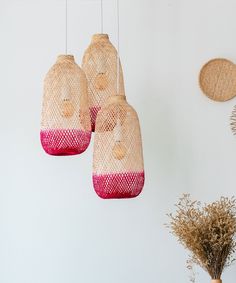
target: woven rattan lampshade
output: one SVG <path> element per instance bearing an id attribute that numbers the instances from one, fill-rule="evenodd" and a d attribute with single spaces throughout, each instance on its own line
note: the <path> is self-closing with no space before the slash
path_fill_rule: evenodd
<path id="1" fill-rule="evenodd" d="M 107 102 L 98 113 L 96 123 L 94 147 L 93 162 L 93 183 L 95 191 L 100 197 L 105 199 L 114 198 L 131 198 L 139 195 L 144 185 L 144 169 L 142 147 L 140 128 L 137 114 L 133 108 L 126 102 L 125 96 L 116 95 L 110 97 Z"/>
<path id="2" fill-rule="evenodd" d="M 110 41 L 107 34 L 94 34 L 91 43 L 85 52 L 83 57 L 82 68 L 86 75 L 88 82 L 88 86 L 89 102 L 92 127 L 93 132 L 95 128 L 95 123 L 97 114 L 108 97 L 116 93 L 117 83 L 117 51 Z M 124 95 L 123 73 L 120 65 L 119 72 L 119 94 Z"/>
<path id="3" fill-rule="evenodd" d="M 47 74 L 44 83 L 44 91 L 42 113 L 41 129 L 40 133 L 41 143 L 46 153 L 53 155 L 70 155 L 79 154 L 86 150 L 90 142 L 91 134 L 91 125 L 89 111 L 87 89 L 87 82 L 85 74 L 75 62 L 73 55 L 60 55 L 55 63 L 51 68 Z"/>

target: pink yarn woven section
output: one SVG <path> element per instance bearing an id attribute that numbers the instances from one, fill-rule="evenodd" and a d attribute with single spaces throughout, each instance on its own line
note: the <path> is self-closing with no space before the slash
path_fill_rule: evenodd
<path id="1" fill-rule="evenodd" d="M 116 173 L 96 175 L 93 175 L 93 184 L 96 192 L 98 196 L 104 199 L 119 198 L 132 198 L 138 196 L 141 192 L 144 185 L 144 171 L 140 172 Z"/>
<path id="2" fill-rule="evenodd" d="M 91 126 L 92 131 L 94 132 L 95 130 L 96 123 L 97 113 L 100 111 L 101 107 L 91 107 L 90 110 Z"/>
<path id="3" fill-rule="evenodd" d="M 91 133 L 92 132 L 73 129 L 52 129 L 48 130 L 41 130 L 40 135 L 41 142 L 43 149 L 44 147 L 45 152 L 51 155 L 62 155 L 60 156 L 69 155 L 74 155 L 79 154 L 85 151 L 87 148 L 90 142 L 91 137 Z"/>

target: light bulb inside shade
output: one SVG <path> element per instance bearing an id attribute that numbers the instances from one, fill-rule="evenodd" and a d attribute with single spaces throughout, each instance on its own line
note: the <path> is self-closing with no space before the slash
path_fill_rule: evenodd
<path id="1" fill-rule="evenodd" d="M 115 141 L 115 144 L 112 150 L 113 157 L 118 160 L 122 160 L 125 156 L 127 151 L 125 146 L 124 145 L 121 141 L 117 141 L 116 143 Z"/>
<path id="2" fill-rule="evenodd" d="M 70 100 L 71 99 L 63 99 L 62 103 L 61 104 L 60 111 L 61 109 L 61 116 L 67 118 L 71 117 L 72 115 L 73 117 L 74 111 L 75 111 L 74 106 Z"/>
<path id="3" fill-rule="evenodd" d="M 97 90 L 101 91 L 106 89 L 108 85 L 108 78 L 106 74 L 107 73 L 98 73 L 95 79 L 95 86 L 96 90 Z"/>

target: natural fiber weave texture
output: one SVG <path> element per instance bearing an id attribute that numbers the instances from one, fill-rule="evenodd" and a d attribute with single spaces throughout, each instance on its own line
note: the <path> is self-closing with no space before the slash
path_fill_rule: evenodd
<path id="1" fill-rule="evenodd" d="M 207 63 L 203 66 L 200 72 L 199 81 L 200 87 L 204 94 L 213 100 L 218 101 L 226 101 L 233 98 L 236 94 L 236 65 L 230 61 L 225 59 L 213 59 Z"/>
<path id="2" fill-rule="evenodd" d="M 92 126 L 93 132 L 95 128 L 95 123 L 97 114 L 101 107 L 109 96 L 116 94 L 117 90 L 117 52 L 115 48 L 110 41 L 107 34 L 96 34 L 92 37 L 92 41 L 91 43 L 85 52 L 83 57 L 82 68 L 86 75 L 88 82 L 88 89 L 89 99 L 90 111 Z M 124 89 L 123 74 L 122 69 L 120 63 L 119 72 L 119 94 L 124 96 Z"/>
<path id="3" fill-rule="evenodd" d="M 98 113 L 97 117 L 94 143 L 93 166 L 93 182 L 95 191 L 100 197 L 105 199 L 112 198 L 131 198 L 139 195 L 144 185 L 144 169 L 142 147 L 140 128 L 138 117 L 135 111 L 126 101 L 125 96 L 116 95 L 109 98 L 107 102 Z"/>
<path id="4" fill-rule="evenodd" d="M 231 129 L 234 135 L 236 135 L 236 106 L 234 106 L 231 117 L 230 118 L 231 123 L 230 121 L 230 123 Z"/>
<path id="5" fill-rule="evenodd" d="M 91 134 L 91 125 L 89 112 L 87 88 L 87 82 L 85 74 L 75 62 L 73 56 L 69 55 L 60 55 L 55 63 L 47 74 L 44 83 L 44 91 L 42 112 L 41 131 L 40 133 L 41 143 L 46 153 L 53 155 L 68 155 L 79 154 L 86 150 L 90 142 Z"/>

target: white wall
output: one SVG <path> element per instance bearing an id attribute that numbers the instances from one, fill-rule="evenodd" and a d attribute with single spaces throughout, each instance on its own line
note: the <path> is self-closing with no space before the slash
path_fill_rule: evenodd
<path id="1" fill-rule="evenodd" d="M 101 200 L 94 194 L 91 178 L 92 144 L 83 155 L 71 157 L 52 157 L 45 154 L 40 146 L 39 135 L 43 77 L 58 55 L 64 52 L 64 0 L 0 0 L 0 125 L 1 129 L 0 180 L 0 283 L 7 283 L 122 283 L 157 283 L 189 282 L 185 261 L 187 254 L 163 226 L 167 219 L 165 214 L 172 210 L 177 197 L 184 192 L 190 192 L 193 197 L 203 201 L 212 201 L 223 195 L 230 196 L 235 194 L 236 166 L 236 139 L 231 133 L 229 126 L 229 117 L 236 98 L 226 103 L 216 103 L 203 96 L 198 87 L 198 72 L 203 63 L 214 57 L 225 57 L 236 62 L 236 0 L 120 0 L 121 28 L 121 52 L 126 84 L 126 92 L 129 102 L 138 110 L 142 128 L 146 175 L 145 189 L 139 198 L 131 200 Z M 99 31 L 99 0 L 69 0 L 69 30 L 68 47 L 79 63 L 92 34 Z M 105 31 L 109 33 L 112 41 L 116 44 L 115 0 L 104 0 Z M 235 282 L 236 265 L 224 273 L 224 282 Z M 198 282 L 210 282 L 209 276 L 199 269 Z"/>

